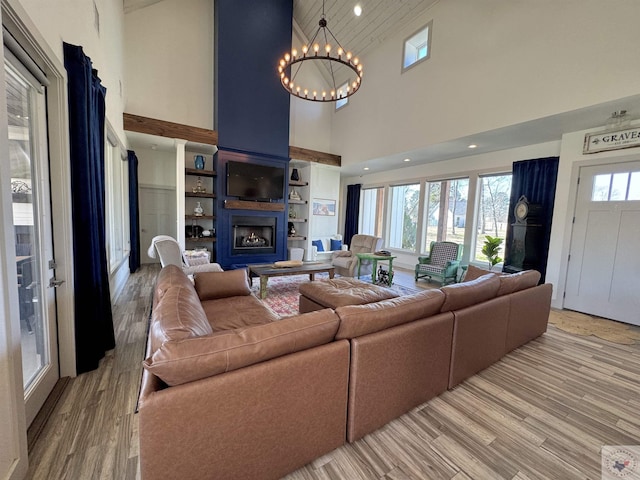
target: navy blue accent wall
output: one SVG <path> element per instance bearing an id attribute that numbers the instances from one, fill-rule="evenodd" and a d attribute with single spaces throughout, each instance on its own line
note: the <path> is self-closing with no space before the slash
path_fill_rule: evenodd
<path id="1" fill-rule="evenodd" d="M 219 147 L 284 157 L 288 157 L 289 138 L 290 96 L 281 86 L 277 71 L 278 60 L 291 48 L 293 0 L 215 0 L 215 108 L 214 123 L 219 136 Z"/>
<path id="2" fill-rule="evenodd" d="M 231 198 L 226 196 L 226 167 L 229 160 L 239 161 L 284 167 L 288 177 L 290 95 L 282 88 L 277 71 L 278 60 L 291 48 L 293 0 L 216 0 L 214 4 L 215 32 L 215 100 L 214 125 L 218 132 L 219 148 L 216 158 L 218 206 L 216 259 L 225 269 L 238 267 L 250 263 L 267 263 L 287 258 L 287 203 L 285 190 L 284 210 L 280 212 L 266 212 L 258 209 L 236 210 L 225 208 L 224 201 Z M 254 255 L 238 255 L 232 253 L 233 237 L 232 219 L 234 215 L 264 217 L 276 217 L 276 252 Z"/>

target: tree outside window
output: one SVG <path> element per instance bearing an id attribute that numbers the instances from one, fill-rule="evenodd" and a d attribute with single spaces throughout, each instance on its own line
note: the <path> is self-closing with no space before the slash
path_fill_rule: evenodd
<path id="1" fill-rule="evenodd" d="M 467 220 L 466 215 L 468 195 L 469 178 L 432 182 L 426 182 L 427 194 L 425 213 L 425 222 L 426 228 L 425 243 L 423 250 L 427 252 L 432 241 L 448 241 L 463 244 Z"/>
<path id="2" fill-rule="evenodd" d="M 416 250 L 418 217 L 420 194 L 420 184 L 410 184 L 390 187 L 390 209 L 389 247 L 414 251 Z"/>
<path id="3" fill-rule="evenodd" d="M 486 257 L 481 253 L 486 235 L 505 239 L 508 222 L 508 214 L 511 186 L 512 174 L 502 174 L 500 175 L 482 176 L 479 180 L 479 204 L 477 210 L 477 226 L 475 238 L 474 260 L 486 262 Z"/>

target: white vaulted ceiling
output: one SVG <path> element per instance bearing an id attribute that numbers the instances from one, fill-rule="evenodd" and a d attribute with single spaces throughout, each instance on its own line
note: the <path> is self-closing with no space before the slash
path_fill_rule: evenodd
<path id="1" fill-rule="evenodd" d="M 407 23 L 438 1 L 436 0 L 325 0 L 325 15 L 328 27 L 343 47 L 360 56 L 365 64 L 364 56 L 366 52 L 376 47 L 401 26 Z M 294 0 L 293 14 L 294 20 L 309 41 L 318 29 L 318 22 L 322 13 L 323 2 L 319 0 Z M 360 4 L 362 8 L 362 15 L 358 17 L 354 14 L 353 9 L 356 4 Z"/>

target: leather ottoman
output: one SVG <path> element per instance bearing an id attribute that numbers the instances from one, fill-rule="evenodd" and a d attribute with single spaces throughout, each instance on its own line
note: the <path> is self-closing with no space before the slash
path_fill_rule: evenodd
<path id="1" fill-rule="evenodd" d="M 300 295 L 299 300 L 299 312 L 304 313 L 327 308 L 335 309 L 341 306 L 367 304 L 400 296 L 389 289 L 350 277 L 341 277 L 339 278 L 310 282 L 301 285 L 299 288 Z"/>

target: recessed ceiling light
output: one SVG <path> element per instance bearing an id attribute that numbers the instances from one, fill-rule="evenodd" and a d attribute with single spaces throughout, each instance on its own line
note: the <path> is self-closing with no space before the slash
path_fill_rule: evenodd
<path id="1" fill-rule="evenodd" d="M 360 4 L 356 4 L 354 8 L 354 14 L 359 17 L 361 15 L 362 11 L 362 6 L 361 8 Z"/>
<path id="2" fill-rule="evenodd" d="M 412 160 L 410 158 L 406 158 L 402 161 L 406 162 L 410 162 Z"/>
<path id="3" fill-rule="evenodd" d="M 369 167 L 364 167 L 363 170 L 368 171 L 369 169 Z"/>
<path id="4" fill-rule="evenodd" d="M 471 144 L 467 146 L 469 147 L 467 148 L 472 149 L 477 148 L 477 145 L 475 144 Z"/>

